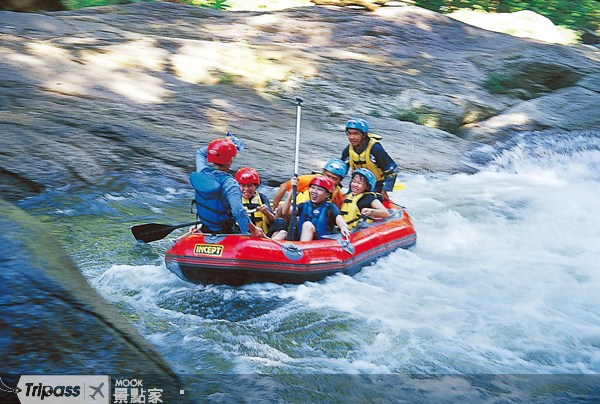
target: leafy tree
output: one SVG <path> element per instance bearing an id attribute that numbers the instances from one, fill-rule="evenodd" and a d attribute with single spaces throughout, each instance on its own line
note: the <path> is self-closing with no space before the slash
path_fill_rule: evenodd
<path id="1" fill-rule="evenodd" d="M 450 13 L 461 8 L 467 8 L 484 10 L 490 12 L 501 12 L 505 13 L 526 10 L 531 10 L 550 19 L 554 24 L 565 26 L 572 29 L 578 29 L 585 28 L 593 30 L 600 30 L 600 9 L 598 0 L 531 0 L 527 1 L 523 0 L 415 0 L 415 5 L 435 11 L 443 13 Z"/>
<path id="2" fill-rule="evenodd" d="M 208 8 L 225 11 L 230 7 L 227 3 L 227 0 L 179 0 L 180 3 L 185 4 L 193 5 Z"/>

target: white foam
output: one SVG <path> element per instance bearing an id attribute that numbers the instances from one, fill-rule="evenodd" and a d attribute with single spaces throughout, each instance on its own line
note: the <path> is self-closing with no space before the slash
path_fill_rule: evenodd
<path id="1" fill-rule="evenodd" d="M 600 220 L 596 205 L 600 199 L 600 154 L 597 143 L 578 149 L 562 138 L 553 143 L 518 143 L 498 156 L 492 164 L 475 175 L 407 175 L 403 180 L 407 188 L 391 195 L 411 213 L 418 235 L 417 245 L 408 251 L 400 249 L 351 277 L 337 274 L 323 282 L 298 285 L 250 285 L 240 288 L 187 285 L 168 272 L 164 266 L 112 266 L 94 281 L 98 289 L 115 300 L 168 322 L 171 339 L 159 333 L 144 329 L 164 351 L 190 368 L 212 369 L 226 363 L 237 372 L 314 373 L 600 373 L 600 362 Z M 184 341 L 175 353 L 174 340 Z"/>

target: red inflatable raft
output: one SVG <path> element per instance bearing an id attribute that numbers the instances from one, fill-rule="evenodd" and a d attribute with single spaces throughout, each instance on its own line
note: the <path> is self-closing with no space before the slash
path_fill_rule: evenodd
<path id="1" fill-rule="evenodd" d="M 391 202 L 386 201 L 386 205 L 392 213 L 390 217 L 370 224 L 362 223 L 353 229 L 348 240 L 344 239 L 341 234 L 333 235 L 329 238 L 309 242 L 289 241 L 278 242 L 267 238 L 256 238 L 248 235 L 232 234 L 188 234 L 179 239 L 166 253 L 165 261 L 168 269 L 186 281 L 202 284 L 226 284 L 234 286 L 258 282 L 291 283 L 296 284 L 308 281 L 319 281 L 330 275 L 340 272 L 351 275 L 357 273 L 362 267 L 399 248 L 407 248 L 416 244 L 416 234 L 409 216 L 403 208 Z"/>

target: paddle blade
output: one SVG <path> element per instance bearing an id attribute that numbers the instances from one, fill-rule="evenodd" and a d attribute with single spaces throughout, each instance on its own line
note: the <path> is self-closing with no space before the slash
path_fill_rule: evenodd
<path id="1" fill-rule="evenodd" d="M 398 191 L 402 190 L 406 188 L 406 185 L 404 183 L 398 182 L 394 184 L 393 191 Z"/>
<path id="2" fill-rule="evenodd" d="M 154 223 L 150 223 L 134 226 L 131 229 L 131 230 L 136 240 L 145 242 L 146 243 L 162 239 L 171 233 L 176 227 L 169 225 Z"/>
<path id="3" fill-rule="evenodd" d="M 349 242 L 351 241 L 347 240 L 340 240 L 339 243 L 344 251 L 345 251 L 351 255 L 354 255 L 355 251 L 354 245 Z"/>

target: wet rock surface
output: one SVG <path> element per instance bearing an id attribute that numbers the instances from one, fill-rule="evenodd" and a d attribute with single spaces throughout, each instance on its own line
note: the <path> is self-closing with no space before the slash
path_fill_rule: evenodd
<path id="1" fill-rule="evenodd" d="M 23 211 L 0 200 L 0 258 L 3 267 L 0 273 L 0 321 L 2 328 L 0 335 L 2 374 L 65 374 L 160 375 L 160 381 L 176 387 L 180 383 L 166 363 L 142 337 L 108 304 L 88 285 L 79 271 L 51 236 L 48 228 L 40 225 Z M 8 403 L 13 397 L 3 391 L 0 400 Z"/>
<path id="2" fill-rule="evenodd" d="M 107 173 L 126 173 L 156 167 L 185 183 L 194 165 L 194 150 L 230 130 L 246 141 L 248 148 L 237 156 L 233 169 L 247 164 L 257 168 L 265 180 L 283 181 L 293 173 L 293 151 L 296 121 L 295 96 L 303 97 L 300 172 L 316 170 L 330 157 L 339 155 L 346 142 L 342 126 L 350 115 L 368 119 L 373 132 L 383 136 L 383 144 L 403 170 L 456 172 L 473 170 L 463 162 L 464 153 L 481 142 L 492 142 L 514 131 L 557 129 L 566 130 L 587 129 L 600 127 L 599 52 L 595 47 L 553 45 L 483 30 L 417 7 L 381 7 L 372 12 L 315 6 L 269 12 L 222 12 L 171 3 L 148 3 L 57 12 L 31 13 L 0 12 L 0 149 L 0 189 L 4 199 L 17 200 L 52 187 L 81 183 L 93 183 Z"/>

